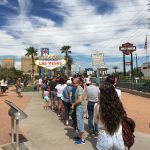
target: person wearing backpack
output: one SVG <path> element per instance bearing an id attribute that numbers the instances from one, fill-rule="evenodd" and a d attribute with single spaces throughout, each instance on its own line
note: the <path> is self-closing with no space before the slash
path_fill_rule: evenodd
<path id="1" fill-rule="evenodd" d="M 68 127 L 69 123 L 69 119 L 70 105 L 70 96 L 72 88 L 72 81 L 71 80 L 67 80 L 66 84 L 68 85 L 64 88 L 63 93 L 64 101 L 63 99 L 65 111 L 64 113 L 65 125 L 67 125 Z"/>
<path id="2" fill-rule="evenodd" d="M 122 129 L 122 122 L 126 113 L 124 108 L 115 89 L 115 88 L 112 84 L 106 83 L 105 83 L 100 86 L 100 99 L 99 103 L 96 103 L 94 109 L 94 119 L 98 126 L 99 131 L 97 139 L 97 144 L 96 146 L 98 150 L 125 150 L 125 146 L 123 138 Z"/>

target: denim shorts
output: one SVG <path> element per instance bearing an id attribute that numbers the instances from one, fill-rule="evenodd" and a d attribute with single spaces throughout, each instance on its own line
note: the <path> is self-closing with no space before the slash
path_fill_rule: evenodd
<path id="1" fill-rule="evenodd" d="M 76 111 L 77 125 L 79 132 L 84 132 L 84 117 L 85 107 L 83 106 L 77 106 Z"/>
<path id="2" fill-rule="evenodd" d="M 50 96 L 52 101 L 53 100 L 57 100 L 57 92 L 55 91 L 51 91 Z"/>

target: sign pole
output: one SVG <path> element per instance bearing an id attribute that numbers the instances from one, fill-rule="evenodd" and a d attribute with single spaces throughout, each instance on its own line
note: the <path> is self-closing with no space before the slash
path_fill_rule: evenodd
<path id="1" fill-rule="evenodd" d="M 15 119 L 11 118 L 11 143 L 14 143 L 14 120 Z"/>
<path id="2" fill-rule="evenodd" d="M 126 72 L 125 61 L 125 54 L 123 52 L 123 65 L 124 77 L 126 76 Z"/>
<path id="3" fill-rule="evenodd" d="M 97 77 L 99 77 L 99 66 L 97 66 Z"/>
<path id="4" fill-rule="evenodd" d="M 131 53 L 131 77 L 133 77 L 133 53 Z"/>

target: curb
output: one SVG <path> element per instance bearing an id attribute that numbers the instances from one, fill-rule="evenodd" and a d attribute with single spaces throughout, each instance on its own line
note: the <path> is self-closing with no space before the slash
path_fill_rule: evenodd
<path id="1" fill-rule="evenodd" d="M 132 90 L 133 89 L 120 88 L 122 92 L 126 92 L 131 94 L 141 96 L 146 98 L 150 98 L 150 93 L 140 91 Z"/>

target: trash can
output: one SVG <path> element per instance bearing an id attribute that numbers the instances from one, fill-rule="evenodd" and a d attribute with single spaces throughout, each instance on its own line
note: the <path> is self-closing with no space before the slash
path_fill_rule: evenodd
<path id="1" fill-rule="evenodd" d="M 15 104 L 8 100 L 4 100 L 6 101 L 4 102 L 10 106 L 10 110 L 9 108 L 8 113 L 11 118 L 11 144 L 15 144 L 15 146 L 16 150 L 19 150 L 19 120 L 20 120 L 24 119 L 28 117 L 28 115 L 24 113 L 21 109 L 16 106 Z M 15 143 L 14 137 L 14 133 L 16 131 L 16 141 Z M 16 122 L 16 130 L 14 130 L 15 127 L 14 124 L 15 126 L 14 122 Z"/>

